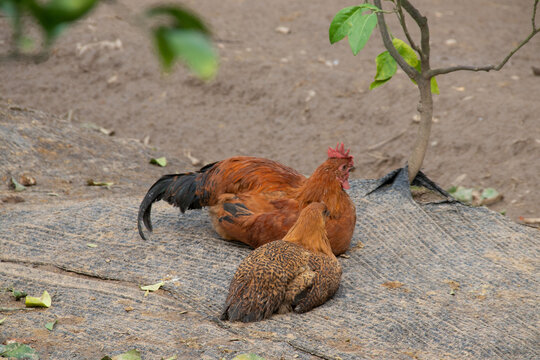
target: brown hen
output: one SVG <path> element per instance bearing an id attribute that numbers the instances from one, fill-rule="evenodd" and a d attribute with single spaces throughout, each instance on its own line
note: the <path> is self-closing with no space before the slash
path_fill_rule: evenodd
<path id="1" fill-rule="evenodd" d="M 306 312 L 324 303 L 335 294 L 339 286 L 342 271 L 341 266 L 331 250 L 325 228 L 325 220 L 326 206 L 321 203 L 312 203 L 303 209 L 297 221 L 282 240 L 274 241 L 256 249 L 241 262 L 231 282 L 224 309 L 221 316 L 222 320 L 249 322 L 263 320 L 275 313 L 285 313 L 292 310 L 298 313 Z"/>
<path id="2" fill-rule="evenodd" d="M 145 239 L 142 223 L 152 232 L 150 217 L 152 203 L 163 199 L 184 212 L 189 209 L 199 209 L 208 205 L 214 228 L 224 239 L 237 240 L 256 248 L 271 241 L 282 239 L 297 219 L 301 209 L 313 202 L 323 202 L 327 205 L 329 216 L 326 222 L 326 229 L 333 253 L 339 255 L 348 249 L 352 236 L 356 219 L 355 207 L 345 190 L 349 188 L 349 173 L 353 168 L 353 157 L 349 155 L 349 150 L 345 151 L 343 143 L 335 148 L 328 148 L 328 159 L 317 168 L 311 177 L 307 178 L 290 168 L 272 160 L 252 157 L 235 157 L 207 165 L 196 172 L 166 175 L 162 177 L 151 187 L 140 205 L 138 217 L 138 227 L 141 237 Z"/>

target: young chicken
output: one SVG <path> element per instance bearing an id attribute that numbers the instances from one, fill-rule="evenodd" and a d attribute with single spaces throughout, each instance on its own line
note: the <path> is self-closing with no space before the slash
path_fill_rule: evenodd
<path id="1" fill-rule="evenodd" d="M 297 221 L 282 240 L 274 241 L 256 249 L 241 262 L 230 284 L 229 291 L 221 318 L 223 320 L 248 322 L 264 320 L 274 313 L 285 313 L 293 310 L 298 313 L 306 312 L 324 303 L 335 294 L 339 286 L 342 271 L 341 266 L 331 250 L 325 228 L 326 205 L 315 201 L 303 209 Z"/>
<path id="2" fill-rule="evenodd" d="M 281 239 L 296 221 L 301 210 L 311 202 L 324 202 L 327 206 L 329 215 L 325 225 L 333 253 L 339 255 L 348 249 L 353 233 L 356 220 L 356 212 L 355 207 L 344 189 L 349 189 L 349 173 L 353 168 L 353 157 L 349 155 L 349 150 L 345 151 L 343 143 L 335 148 L 328 148 L 328 159 L 317 168 L 311 177 L 307 178 L 292 169 L 272 160 L 252 157 L 235 157 L 207 165 L 196 172 L 166 175 L 161 178 L 151 187 L 140 205 L 138 217 L 138 227 L 141 237 L 145 239 L 142 223 L 152 232 L 150 217 L 152 203 L 163 199 L 183 212 L 189 209 L 199 209 L 206 206 L 210 206 L 210 215 L 215 229 L 224 239 L 241 241 L 255 248 L 271 241 Z"/>

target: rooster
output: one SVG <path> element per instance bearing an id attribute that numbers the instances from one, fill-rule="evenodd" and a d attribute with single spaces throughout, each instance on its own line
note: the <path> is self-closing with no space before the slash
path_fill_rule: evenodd
<path id="1" fill-rule="evenodd" d="M 307 178 L 293 169 L 271 160 L 253 157 L 234 157 L 204 166 L 199 171 L 180 174 L 164 175 L 149 189 L 140 206 L 138 216 L 138 230 L 142 238 L 146 239 L 143 229 L 143 225 L 152 232 L 150 216 L 152 203 L 163 199 L 173 206 L 179 207 L 182 213 L 189 209 L 200 209 L 208 205 L 213 225 L 218 234 L 225 239 L 240 241 L 255 248 L 275 240 L 282 239 L 296 221 L 301 210 L 314 201 L 326 203 L 329 213 L 326 229 L 333 253 L 337 255 L 344 253 L 349 248 L 356 220 L 355 206 L 344 189 L 349 189 L 349 174 L 354 168 L 353 157 L 345 149 L 343 144 L 338 144 L 336 148 L 328 148 L 328 159 L 317 168 L 311 177 Z"/>
<path id="2" fill-rule="evenodd" d="M 341 266 L 332 251 L 325 229 L 325 217 L 328 212 L 324 203 L 313 202 L 302 210 L 297 221 L 282 240 L 274 241 L 256 249 L 241 262 L 231 282 L 221 320 L 249 322 L 263 320 L 275 313 L 285 313 L 289 312 L 304 313 L 324 303 L 335 294 L 339 286 L 342 271 Z"/>

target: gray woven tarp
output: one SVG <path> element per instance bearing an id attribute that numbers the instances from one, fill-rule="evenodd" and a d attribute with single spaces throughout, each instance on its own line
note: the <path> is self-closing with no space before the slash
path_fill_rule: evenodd
<path id="1" fill-rule="evenodd" d="M 540 356 L 538 301 L 540 231 L 516 224 L 486 208 L 471 208 L 448 200 L 442 193 L 436 203 L 418 203 L 412 200 L 403 173 L 392 172 L 384 181 L 352 180 L 350 194 L 357 206 L 358 221 L 348 258 L 340 258 L 344 271 L 340 288 L 334 299 L 306 314 L 276 315 L 269 320 L 253 324 L 233 324 L 217 320 L 235 268 L 250 250 L 241 244 L 220 240 L 212 229 L 206 211 L 192 211 L 182 215 L 168 204 L 156 203 L 152 215 L 156 231 L 149 241 L 142 241 L 136 231 L 136 211 L 145 191 L 164 171 L 148 164 L 149 157 L 161 155 L 133 140 L 111 138 L 71 122 L 41 112 L 0 104 L 0 197 L 21 196 L 26 201 L 18 204 L 0 203 L 0 308 L 22 308 L 16 311 L 0 311 L 0 345 L 14 339 L 36 348 L 42 359 L 96 359 L 138 348 L 144 359 L 167 358 L 176 354 L 179 359 L 232 359 L 237 353 L 253 352 L 270 359 L 316 358 L 367 359 L 534 359 Z M 45 289 L 52 295 L 52 308 L 27 310 L 3 289 L 10 285 L 38 297 Z M 6 186 L 11 176 L 17 176 L 26 171 L 37 178 L 38 185 L 16 194 Z M 166 279 L 165 288 L 145 296 L 138 286 L 156 283 Z M 116 182 L 111 190 L 85 186 L 88 179 Z M 169 159 L 168 172 L 184 171 L 190 167 L 180 159 Z M 53 332 L 44 328 L 44 323 L 58 319 Z M 438 190 L 421 176 L 419 184 Z"/>
<path id="2" fill-rule="evenodd" d="M 250 251 L 246 246 L 218 239 L 205 211 L 192 211 L 180 216 L 175 208 L 158 203 L 153 211 L 154 233 L 150 241 L 142 241 L 136 231 L 135 220 L 140 198 L 114 196 L 89 201 L 63 202 L 0 210 L 0 281 L 37 294 L 47 289 L 53 297 L 53 306 L 46 310 L 11 312 L 1 330 L 3 339 L 48 336 L 38 349 L 44 359 L 92 359 L 134 348 L 140 349 L 147 360 L 177 354 L 179 358 L 232 358 L 237 353 L 250 351 L 269 358 L 300 358 L 357 359 L 362 358 L 417 359 L 534 359 L 540 356 L 538 323 L 538 258 L 540 234 L 537 230 L 520 226 L 485 208 L 472 208 L 453 202 L 418 204 L 410 197 L 405 178 L 401 173 L 391 179 L 393 185 L 382 186 L 376 181 L 352 181 L 350 194 L 357 206 L 358 221 L 349 258 L 340 258 L 344 274 L 339 291 L 328 303 L 306 314 L 276 315 L 269 320 L 251 324 L 233 324 L 216 320 L 226 297 L 229 282 L 238 264 Z M 155 283 L 161 279 L 168 279 L 164 289 L 144 297 L 137 285 Z M 42 324 L 56 317 L 60 320 L 52 333 L 44 329 Z M 98 244 L 96 248 L 87 247 L 88 243 Z"/>

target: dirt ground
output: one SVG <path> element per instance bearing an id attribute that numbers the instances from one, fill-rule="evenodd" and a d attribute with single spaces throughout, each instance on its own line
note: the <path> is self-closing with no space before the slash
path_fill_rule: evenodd
<path id="1" fill-rule="evenodd" d="M 185 160 L 185 150 L 205 163 L 236 155 L 253 155 L 276 159 L 309 175 L 324 158 L 327 147 L 341 141 L 349 145 L 357 163 L 357 178 L 376 178 L 404 164 L 416 133 L 417 91 L 402 72 L 384 86 L 372 91 L 368 89 L 375 72 L 374 57 L 383 50 L 378 32 L 358 56 L 353 57 L 346 42 L 329 45 L 328 27 L 334 14 L 343 7 L 355 4 L 347 1 L 324 1 L 296 2 L 277 0 L 271 2 L 235 0 L 182 1 L 203 16 L 212 28 L 221 59 L 218 77 L 209 83 L 202 83 L 179 66 L 171 76 L 163 76 L 152 52 L 152 44 L 136 18 L 151 2 L 119 0 L 100 4 L 96 11 L 61 37 L 48 60 L 40 64 L 10 61 L 0 63 L 0 101 L 62 115 L 70 113 L 74 121 L 94 123 L 115 131 L 115 136 L 142 140 L 149 135 L 151 146 Z M 435 122 L 423 171 L 442 186 L 493 187 L 505 195 L 503 201 L 491 207 L 498 211 L 506 210 L 510 218 L 540 216 L 540 190 L 538 183 L 540 172 L 540 77 L 533 75 L 532 66 L 540 67 L 540 36 L 537 36 L 513 57 L 501 72 L 489 73 L 464 72 L 441 76 L 438 80 L 441 94 L 435 97 Z M 460 64 L 483 65 L 498 62 L 530 32 L 532 1 L 479 0 L 475 1 L 414 0 L 414 4 L 428 17 L 431 29 L 432 63 L 436 67 Z M 6 18 L 0 18 L 0 52 L 6 54 L 9 48 L 10 28 Z M 389 21 L 393 34 L 402 38 L 395 21 Z M 288 35 L 275 30 L 280 25 L 291 29 Z M 186 169 L 172 165 L 166 172 Z M 83 162 L 72 166 L 85 167 Z"/>

